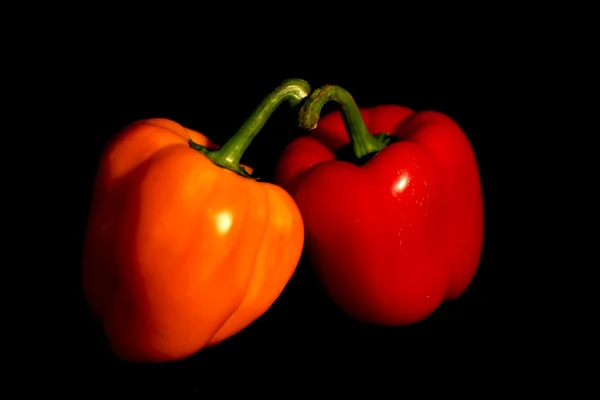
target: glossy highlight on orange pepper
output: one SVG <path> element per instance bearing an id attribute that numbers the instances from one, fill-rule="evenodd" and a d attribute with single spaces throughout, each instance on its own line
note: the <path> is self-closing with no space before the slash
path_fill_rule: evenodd
<path id="1" fill-rule="evenodd" d="M 301 216 L 292 198 L 280 187 L 251 178 L 252 169 L 238 165 L 243 152 L 274 110 L 285 100 L 296 106 L 310 91 L 308 84 L 301 80 L 288 80 L 268 96 L 236 134 L 221 149 L 204 135 L 167 119 L 149 119 L 133 123 L 120 132 L 107 147 L 99 164 L 93 192 L 83 253 L 82 285 L 90 309 L 102 321 L 107 338 L 114 352 L 125 361 L 162 362 L 184 359 L 205 347 L 215 345 L 242 330 L 264 313 L 278 297 L 295 271 L 303 247 L 304 233 Z"/>

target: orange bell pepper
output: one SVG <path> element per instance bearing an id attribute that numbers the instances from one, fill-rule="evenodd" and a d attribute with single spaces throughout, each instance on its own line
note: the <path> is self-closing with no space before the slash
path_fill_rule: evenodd
<path id="1" fill-rule="evenodd" d="M 304 229 L 300 213 L 291 196 L 278 186 L 258 181 L 250 176 L 252 169 L 238 165 L 242 154 L 276 108 L 286 100 L 295 106 L 309 94 L 310 88 L 304 80 L 288 80 L 267 96 L 251 117 L 223 147 L 219 148 L 204 135 L 168 119 L 148 119 L 131 124 L 119 133 L 107 147 L 100 162 L 93 191 L 82 261 L 82 285 L 90 310 L 102 321 L 107 338 L 114 352 L 126 361 L 161 362 L 183 359 L 206 347 L 214 345 L 241 331 L 265 312 L 279 296 L 295 270 L 303 247 Z"/>

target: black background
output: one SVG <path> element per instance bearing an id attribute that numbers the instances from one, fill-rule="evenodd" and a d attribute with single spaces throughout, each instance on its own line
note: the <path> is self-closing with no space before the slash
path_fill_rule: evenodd
<path id="1" fill-rule="evenodd" d="M 441 33 L 416 44 L 398 34 L 384 33 L 385 42 L 366 38 L 346 43 L 324 38 L 321 45 L 307 44 L 302 35 L 281 36 L 287 46 L 263 40 L 259 34 L 237 35 L 234 43 L 198 33 L 191 41 L 163 40 L 155 25 L 124 41 L 89 40 L 83 45 L 68 45 L 59 50 L 68 60 L 41 71 L 40 102 L 46 105 L 57 136 L 53 143 L 61 150 L 60 170 L 61 210 L 57 224 L 68 225 L 69 236 L 60 238 L 60 274 L 60 288 L 50 290 L 66 301 L 52 307 L 49 332 L 41 346 L 59 354 L 53 358 L 72 371 L 78 371 L 102 388 L 130 386 L 153 390 L 174 378 L 182 392 L 196 392 L 217 378 L 227 379 L 252 374 L 265 377 L 286 376 L 298 387 L 335 374 L 355 373 L 361 383 L 382 371 L 391 372 L 392 381 L 407 372 L 425 376 L 437 371 L 457 377 L 459 383 L 476 375 L 513 382 L 530 379 L 529 372 L 556 359 L 556 350 L 547 353 L 545 341 L 555 330 L 545 317 L 550 307 L 543 296 L 536 293 L 545 285 L 538 277 L 545 266 L 541 261 L 539 247 L 533 240 L 540 230 L 541 212 L 533 195 L 542 185 L 540 178 L 544 166 L 532 153 L 533 144 L 541 147 L 547 134 L 539 127 L 542 111 L 538 100 L 551 92 L 538 72 L 548 58 L 550 44 L 537 42 L 531 37 L 512 39 L 496 34 L 450 38 Z M 168 117 L 223 144 L 273 88 L 286 78 L 303 78 L 315 88 L 328 83 L 346 87 L 361 107 L 393 102 L 418 110 L 433 109 L 448 114 L 465 130 L 478 160 L 484 193 L 486 233 L 480 268 L 472 284 L 458 300 L 444 304 L 427 320 L 409 327 L 383 328 L 361 324 L 344 315 L 327 297 L 303 256 L 296 272 L 277 302 L 251 326 L 223 343 L 179 362 L 158 365 L 125 363 L 113 355 L 103 335 L 101 324 L 88 313 L 80 288 L 80 255 L 95 170 L 105 143 L 126 124 L 143 118 Z M 284 106 L 279 108 L 245 154 L 243 162 L 252 165 L 263 181 L 270 181 L 279 150 L 302 132 L 295 127 L 295 113 Z"/>

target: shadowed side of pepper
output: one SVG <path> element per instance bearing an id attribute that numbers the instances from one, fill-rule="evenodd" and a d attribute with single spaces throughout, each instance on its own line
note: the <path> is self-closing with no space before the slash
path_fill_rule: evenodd
<path id="1" fill-rule="evenodd" d="M 304 233 L 301 215 L 291 196 L 278 186 L 251 178 L 252 169 L 238 164 L 243 153 L 277 107 L 285 101 L 296 107 L 310 92 L 309 84 L 302 80 L 292 79 L 285 82 L 268 95 L 242 127 L 220 148 L 200 133 L 167 119 L 149 119 L 130 124 L 109 143 L 100 161 L 93 190 L 82 260 L 82 284 L 89 307 L 102 322 L 109 342 L 115 353 L 124 360 L 143 362 L 165 362 L 185 358 L 208 346 L 215 345 L 242 330 L 264 313 L 279 296 L 294 272 L 303 247 Z"/>
<path id="2" fill-rule="evenodd" d="M 349 315 L 363 322 L 379 325 L 407 325 L 421 321 L 433 313 L 442 302 L 459 297 L 471 283 L 478 267 L 483 244 L 483 200 L 477 162 L 467 137 L 458 125 L 447 116 L 435 111 L 416 112 L 406 107 L 390 104 L 360 109 L 348 91 L 338 86 L 327 85 L 314 91 L 299 112 L 299 126 L 309 130 L 308 134 L 293 141 L 283 150 L 277 165 L 275 181 L 293 196 L 303 216 L 306 238 L 305 247 L 314 270 L 335 303 Z M 335 101 L 341 109 L 321 117 L 322 106 L 329 101 Z"/>

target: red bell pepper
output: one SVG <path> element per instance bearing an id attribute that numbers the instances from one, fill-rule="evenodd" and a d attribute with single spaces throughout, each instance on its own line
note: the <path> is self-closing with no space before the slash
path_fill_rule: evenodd
<path id="1" fill-rule="evenodd" d="M 478 165 L 468 138 L 452 118 L 435 111 L 416 112 L 400 105 L 381 105 L 360 110 L 350 94 L 339 86 L 325 86 L 312 92 L 300 112 L 300 126 L 310 130 L 308 134 L 291 142 L 280 155 L 274 180 L 293 196 L 303 217 L 305 228 L 305 249 L 318 277 L 333 300 L 345 312 L 359 321 L 379 325 L 405 325 L 415 323 L 428 317 L 445 301 L 459 297 L 472 282 L 480 261 L 484 233 L 483 200 Z M 332 99 L 342 108 L 320 118 L 322 106 Z M 354 163 L 338 160 L 339 155 L 348 149 L 353 150 Z"/>

